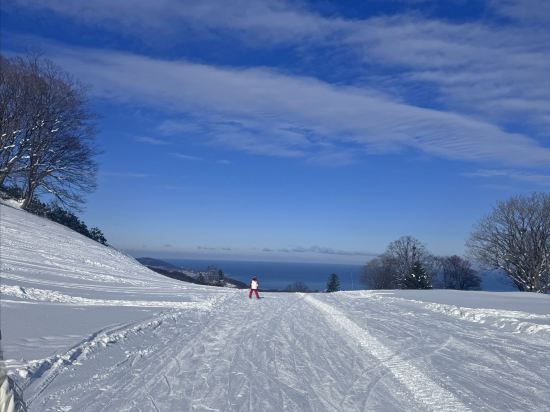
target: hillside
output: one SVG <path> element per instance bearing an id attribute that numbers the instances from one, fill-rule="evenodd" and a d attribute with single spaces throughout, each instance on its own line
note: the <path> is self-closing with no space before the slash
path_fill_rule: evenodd
<path id="1" fill-rule="evenodd" d="M 158 259 L 147 257 L 140 257 L 135 259 L 137 260 L 137 261 L 146 266 L 153 267 L 155 267 L 168 270 L 174 270 L 178 269 L 177 267 L 173 265 L 168 262 Z"/>
<path id="2" fill-rule="evenodd" d="M 249 300 L 244 291 L 196 285 L 174 280 L 151 271 L 124 254 L 101 245 L 62 226 L 11 207 L 0 205 L 0 234 L 2 342 L 9 374 L 21 388 L 30 411 L 137 411 L 212 410 L 235 411 L 361 411 L 365 410 L 428 411 L 506 410 L 545 411 L 550 407 L 550 296 L 516 293 L 437 291 L 364 291 L 318 294 L 265 293 L 262 300 Z"/>
<path id="3" fill-rule="evenodd" d="M 147 257 L 138 257 L 136 260 L 150 269 L 165 276 L 182 281 L 198 284 L 205 284 L 199 280 L 197 274 L 190 271 L 181 269 L 169 263 L 159 259 Z M 244 289 L 248 287 L 245 283 L 225 276 L 222 283 L 214 284 L 215 286 L 219 286 Z"/>

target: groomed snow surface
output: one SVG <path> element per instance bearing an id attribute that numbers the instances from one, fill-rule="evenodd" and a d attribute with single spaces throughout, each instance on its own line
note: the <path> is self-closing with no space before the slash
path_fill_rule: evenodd
<path id="1" fill-rule="evenodd" d="M 435 291 L 360 291 L 329 294 L 264 294 L 262 300 L 249 300 L 244 291 L 193 285 L 169 279 L 150 271 L 131 258 L 81 236 L 60 225 L 1 204 L 0 221 L 2 294 L 1 309 L 3 348 L 10 376 L 22 390 L 30 411 L 426 411 L 550 411 L 550 296 L 515 293 Z"/>

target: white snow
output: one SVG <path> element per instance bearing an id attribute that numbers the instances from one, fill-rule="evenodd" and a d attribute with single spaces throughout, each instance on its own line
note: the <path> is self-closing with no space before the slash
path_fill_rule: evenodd
<path id="1" fill-rule="evenodd" d="M 21 206 L 23 202 L 18 200 L 12 199 L 1 199 L 0 197 L 0 204 L 4 204 L 11 207 L 16 208 L 21 208 Z"/>
<path id="2" fill-rule="evenodd" d="M 362 328 L 334 306 L 324 303 L 310 295 L 305 297 L 306 301 L 315 307 L 327 317 L 328 322 L 332 324 L 351 341 L 358 343 L 368 355 L 373 356 L 380 362 L 384 364 L 387 369 L 398 381 L 404 385 L 418 403 L 424 405 L 426 409 L 448 411 L 466 411 L 470 410 L 451 393 L 439 386 L 425 374 L 408 361 L 395 352 L 385 346 L 368 332 L 367 328 Z"/>
<path id="3" fill-rule="evenodd" d="M 154 273 L 124 254 L 98 244 L 62 226 L 6 205 L 0 205 L 1 321 L 4 354 L 10 377 L 21 387 L 30 411 L 173 411 L 177 410 L 210 411 L 430 411 L 486 410 L 491 411 L 550 411 L 550 296 L 507 292 L 407 291 L 361 291 L 326 294 L 263 293 L 263 300 L 248 299 L 246 291 L 186 284 Z"/>

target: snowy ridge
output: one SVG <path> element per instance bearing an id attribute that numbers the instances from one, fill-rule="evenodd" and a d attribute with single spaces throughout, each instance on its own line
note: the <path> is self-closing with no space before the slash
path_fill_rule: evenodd
<path id="1" fill-rule="evenodd" d="M 539 315 L 522 312 L 488 309 L 479 309 L 463 307 L 452 305 L 422 302 L 425 308 L 434 312 L 456 317 L 470 322 L 488 325 L 501 329 L 505 329 L 515 333 L 524 333 L 537 335 L 543 338 L 550 340 L 550 315 Z M 545 324 L 529 322 L 522 319 L 537 320 L 545 322 Z"/>
<path id="2" fill-rule="evenodd" d="M 22 205 L 22 203 L 24 202 L 13 199 L 2 199 L 0 196 L 0 203 L 13 208 L 20 209 Z"/>
<path id="3" fill-rule="evenodd" d="M 10 279 L 11 275 L 16 275 L 33 282 L 41 280 L 55 280 L 59 282 L 71 282 L 81 284 L 92 284 L 96 286 L 122 286 L 151 287 L 151 279 L 166 280 L 163 276 L 156 274 L 124 254 L 112 248 L 104 246 L 60 224 L 5 205 L 0 205 L 2 258 L 1 267 L 3 278 Z M 37 277 L 37 272 L 43 276 Z"/>
<path id="4" fill-rule="evenodd" d="M 67 295 L 56 291 L 33 288 L 26 288 L 19 286 L 8 286 L 0 285 L 0 292 L 5 295 L 33 301 L 50 302 L 72 304 L 86 306 L 86 305 L 97 306 L 114 306 L 119 307 L 123 306 L 132 307 L 149 307 L 172 308 L 186 309 L 209 310 L 213 304 L 211 300 L 196 302 L 166 301 L 129 300 L 111 299 L 93 299 L 76 296 Z"/>
<path id="5" fill-rule="evenodd" d="M 196 296 L 189 291 L 210 291 L 212 296 L 222 293 L 211 288 L 192 285 L 168 278 L 150 270 L 139 263 L 134 259 L 110 247 L 106 247 L 59 224 L 4 205 L 0 205 L 1 225 L 0 230 L 2 294 L 16 299 L 86 306 L 116 306 L 172 308 L 201 308 L 206 300 L 201 298 L 202 304 L 192 304 Z"/>
<path id="6" fill-rule="evenodd" d="M 465 307 L 454 305 L 427 302 L 414 299 L 408 299 L 391 296 L 383 292 L 359 292 L 354 295 L 365 298 L 388 302 L 397 302 L 417 304 L 430 311 L 458 318 L 469 322 L 481 324 L 519 334 L 525 333 L 538 336 L 545 339 L 550 339 L 550 314 L 537 314 L 518 311 L 513 311 L 500 309 L 478 308 Z"/>
<path id="7" fill-rule="evenodd" d="M 369 333 L 352 321 L 342 312 L 334 307 L 315 298 L 311 295 L 306 295 L 305 300 L 325 315 L 331 323 L 342 333 L 360 344 L 367 351 L 385 365 L 388 370 L 408 389 L 416 401 L 425 406 L 426 410 L 449 411 L 471 411 L 468 407 L 461 402 L 449 391 L 440 387 L 416 367 L 385 346 Z"/>

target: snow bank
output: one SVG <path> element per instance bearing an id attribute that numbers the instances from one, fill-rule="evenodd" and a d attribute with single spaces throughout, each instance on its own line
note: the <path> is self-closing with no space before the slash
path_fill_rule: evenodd
<path id="1" fill-rule="evenodd" d="M 515 333 L 524 333 L 533 334 L 550 339 L 550 315 L 539 315 L 522 312 L 488 309 L 479 309 L 440 304 L 431 303 L 423 305 L 425 308 L 434 312 L 456 317 L 471 322 L 489 325 L 501 329 L 505 329 Z M 538 321 L 544 323 L 538 323 L 533 321 Z"/>
<path id="2" fill-rule="evenodd" d="M 84 306 L 112 306 L 121 307 L 125 306 L 134 307 L 157 307 L 161 308 L 200 309 L 209 309 L 213 303 L 209 300 L 202 302 L 161 301 L 133 300 L 107 299 L 93 299 L 76 296 L 72 296 L 61 293 L 57 291 L 17 286 L 8 286 L 0 285 L 0 291 L 3 295 L 35 301 L 63 303 Z"/>
<path id="3" fill-rule="evenodd" d="M 23 202 L 22 200 L 8 199 L 2 199 L 0 196 L 0 204 L 2 204 L 13 208 L 20 209 L 21 209 Z"/>
<path id="4" fill-rule="evenodd" d="M 414 305 L 429 311 L 446 315 L 469 322 L 481 324 L 518 334 L 528 334 L 535 335 L 544 339 L 550 339 L 550 296 L 546 295 L 517 292 L 470 292 L 447 290 L 438 290 L 412 291 L 400 290 L 398 291 L 374 291 L 346 292 L 350 298 L 364 298 L 407 305 Z M 513 307 L 524 309 L 516 310 L 502 309 Z M 440 303 L 442 301 L 450 303 Z"/>

